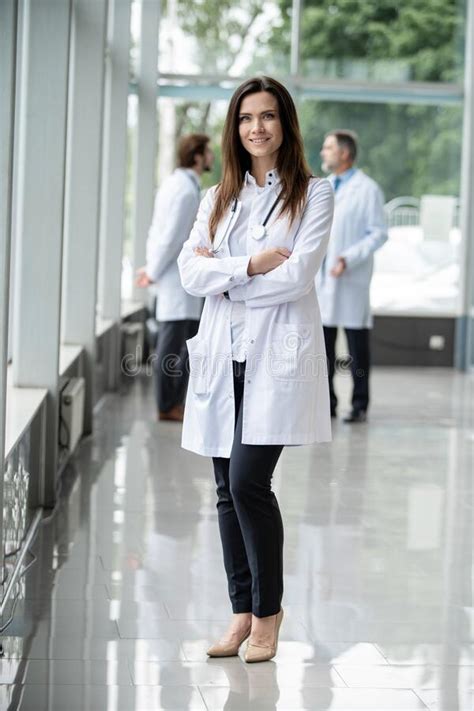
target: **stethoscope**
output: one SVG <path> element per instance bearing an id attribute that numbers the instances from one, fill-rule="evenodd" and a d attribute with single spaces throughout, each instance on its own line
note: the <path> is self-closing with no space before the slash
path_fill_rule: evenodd
<path id="1" fill-rule="evenodd" d="M 262 223 L 258 224 L 252 226 L 250 232 L 252 238 L 258 241 L 264 239 L 267 234 L 267 224 L 280 200 L 281 195 L 278 195 Z M 238 204 L 237 198 L 234 198 L 231 209 L 231 213 L 229 218 L 223 235 L 217 247 L 210 250 L 213 254 L 217 253 L 220 249 L 229 232 Z"/>

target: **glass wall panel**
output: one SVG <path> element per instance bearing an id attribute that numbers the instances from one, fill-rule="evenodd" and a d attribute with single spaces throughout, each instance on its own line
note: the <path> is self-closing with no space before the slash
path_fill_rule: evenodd
<path id="1" fill-rule="evenodd" d="M 137 155 L 138 123 L 138 95 L 133 93 L 128 95 L 127 114 L 127 164 L 124 211 L 124 234 L 122 264 L 122 273 L 121 294 L 123 300 L 131 299 L 133 291 L 133 269 L 132 265 L 133 255 L 133 227 L 134 191 L 133 178 Z M 129 77 L 131 82 L 136 80 L 140 55 L 140 40 L 141 2 L 133 0 L 131 4 L 130 29 Z"/>
<path id="2" fill-rule="evenodd" d="M 197 75 L 201 74 L 214 75 L 242 76 L 256 72 L 267 73 L 289 73 L 289 55 L 290 25 L 288 19 L 289 8 L 276 0 L 242 0 L 238 4 L 232 0 L 167 0 L 163 12 L 160 28 L 160 43 L 159 68 L 162 73 Z M 281 41 L 274 41 L 277 36 Z"/>
<path id="3" fill-rule="evenodd" d="M 297 104 L 308 159 L 315 174 L 321 174 L 319 152 L 326 132 L 335 127 L 349 128 L 358 132 L 360 143 L 359 166 L 378 182 L 384 191 L 390 239 L 377 254 L 372 290 L 372 305 L 377 313 L 452 315 L 458 314 L 459 286 L 459 248 L 460 242 L 459 209 L 462 107 L 334 103 L 305 99 Z M 208 187 L 220 179 L 220 139 L 228 101 L 200 102 L 162 98 L 158 101 L 159 112 L 159 182 L 174 169 L 175 161 L 175 147 L 178 136 L 191 131 L 205 131 L 211 136 L 216 158 L 213 171 L 203 177 L 203 187 Z"/>
<path id="4" fill-rule="evenodd" d="M 462 80 L 463 36 L 465 9 L 465 0 L 404 0 L 376 2 L 372 0 L 305 0 L 302 12 L 300 53 L 301 61 L 301 74 L 312 80 L 341 78 L 357 81 L 392 82 L 420 81 L 437 82 L 454 82 Z M 288 14 L 283 12 L 285 28 L 289 21 Z M 285 0 L 283 6 L 291 6 L 290 0 Z M 277 37 L 277 46 L 281 46 L 281 39 Z"/>
<path id="5" fill-rule="evenodd" d="M 137 130 L 138 108 L 138 99 L 137 95 L 130 94 L 128 97 L 127 118 L 127 166 L 124 211 L 124 235 L 122 265 L 122 284 L 121 289 L 122 299 L 131 299 L 133 288 L 133 269 L 132 265 L 133 251 L 133 227 L 134 193 L 133 178 L 137 152 Z"/>
<path id="6" fill-rule="evenodd" d="M 360 141 L 359 167 L 379 183 L 385 194 L 387 219 L 389 224 L 389 241 L 376 253 L 374 278 L 372 284 L 372 304 L 377 313 L 385 313 L 453 315 L 459 312 L 459 258 L 460 248 L 459 210 L 462 107 L 335 103 L 302 100 L 299 105 L 299 112 L 307 153 L 314 172 L 321 175 L 319 152 L 326 131 L 336 128 L 348 128 L 356 131 Z"/>
<path id="7" fill-rule="evenodd" d="M 223 100 L 212 101 L 189 101 L 163 97 L 158 100 L 158 128 L 159 134 L 158 157 L 158 184 L 171 173 L 176 164 L 176 147 L 179 137 L 187 133 L 202 132 L 210 136 L 212 147 L 215 153 L 215 159 L 212 171 L 202 176 L 202 188 L 206 189 L 220 180 L 221 170 L 221 158 L 220 143 L 228 102 Z"/>

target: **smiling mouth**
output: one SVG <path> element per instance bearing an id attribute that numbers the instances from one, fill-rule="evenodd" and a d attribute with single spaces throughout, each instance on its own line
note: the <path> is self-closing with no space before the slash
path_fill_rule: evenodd
<path id="1" fill-rule="evenodd" d="M 258 144 L 262 144 L 270 140 L 270 138 L 260 138 L 256 139 L 249 139 L 251 142 L 258 145 Z"/>

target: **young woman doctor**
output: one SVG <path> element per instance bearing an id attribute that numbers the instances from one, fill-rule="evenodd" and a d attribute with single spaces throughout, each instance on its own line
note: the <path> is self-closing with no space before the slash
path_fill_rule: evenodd
<path id="1" fill-rule="evenodd" d="M 235 91 L 229 107 L 222 139 L 222 182 L 209 190 L 201 204 L 194 227 L 177 260 L 184 289 L 193 295 L 206 297 L 198 334 L 187 342 L 190 358 L 190 377 L 183 428 L 183 448 L 212 457 L 217 488 L 218 519 L 233 616 L 226 634 L 207 651 L 210 656 L 233 656 L 247 637 L 246 662 L 267 661 L 275 656 L 282 617 L 283 571 L 283 525 L 277 501 L 271 487 L 272 476 L 284 445 L 307 444 L 331 439 L 328 387 L 323 334 L 314 284 L 315 277 L 326 251 L 333 214 L 333 194 L 329 181 L 313 178 L 305 159 L 294 102 L 284 86 L 267 76 L 247 80 Z"/>

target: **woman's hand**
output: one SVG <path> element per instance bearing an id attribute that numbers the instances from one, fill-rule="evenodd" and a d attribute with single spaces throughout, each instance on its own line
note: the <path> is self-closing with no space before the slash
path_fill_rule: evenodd
<path id="1" fill-rule="evenodd" d="M 194 250 L 195 254 L 199 256 L 202 256 L 210 258 L 214 258 L 214 254 L 207 248 L 203 247 L 196 247 Z"/>
<path id="2" fill-rule="evenodd" d="M 249 277 L 258 274 L 264 274 L 271 271 L 285 262 L 292 253 L 287 249 L 278 247 L 265 250 L 251 257 L 247 270 Z"/>

